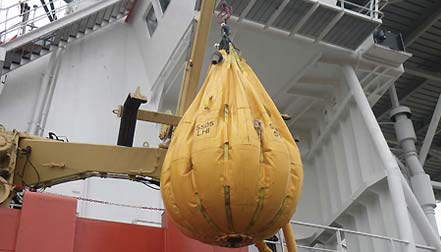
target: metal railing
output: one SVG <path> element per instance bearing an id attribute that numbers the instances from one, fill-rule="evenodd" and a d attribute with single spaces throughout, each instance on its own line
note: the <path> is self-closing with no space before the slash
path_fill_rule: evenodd
<path id="1" fill-rule="evenodd" d="M 371 0 L 367 1 L 365 5 L 361 5 L 351 2 L 351 0 L 337 0 L 337 5 L 343 8 L 357 13 L 362 14 L 371 18 L 377 19 L 381 19 L 382 18 L 384 14 L 383 15 L 382 9 L 388 4 L 388 0 Z"/>
<path id="2" fill-rule="evenodd" d="M 48 14 L 56 15 L 58 19 L 67 15 L 75 8 L 82 2 L 88 1 L 86 0 L 77 0 L 68 4 L 61 0 L 50 0 L 46 3 L 46 7 L 50 5 L 58 6 L 53 10 L 49 10 L 49 13 L 45 12 L 43 4 L 35 5 L 27 11 L 17 11 L 21 5 L 31 3 L 32 0 L 23 0 L 18 3 L 5 7 L 0 6 L 0 17 L 5 17 L 0 20 L 0 44 L 5 43 L 10 39 L 24 34 L 37 28 L 37 22 L 40 22 L 42 26 L 50 22 L 48 21 L 43 21 L 48 18 Z M 26 20 L 25 16 L 29 16 Z"/>
<path id="3" fill-rule="evenodd" d="M 341 228 L 326 226 L 315 224 L 303 222 L 295 221 L 291 221 L 291 224 L 305 227 L 318 229 L 333 232 L 335 233 L 335 248 L 327 248 L 313 247 L 301 245 L 297 245 L 298 248 L 304 250 L 313 252 L 317 251 L 332 252 L 342 252 L 357 251 L 348 249 L 351 245 L 346 238 L 352 235 L 358 237 L 362 237 L 378 241 L 382 241 L 386 242 L 389 246 L 388 251 L 392 252 L 405 251 L 405 249 L 401 250 L 396 247 L 403 246 L 407 246 L 411 243 L 408 241 L 396 238 L 362 232 Z M 278 251 L 286 252 L 286 244 L 283 236 L 280 231 L 278 235 L 280 239 L 277 241 L 264 241 L 267 243 L 272 243 L 277 245 L 281 248 Z M 423 251 L 437 251 L 434 247 L 418 244 L 414 244 L 416 248 Z"/>

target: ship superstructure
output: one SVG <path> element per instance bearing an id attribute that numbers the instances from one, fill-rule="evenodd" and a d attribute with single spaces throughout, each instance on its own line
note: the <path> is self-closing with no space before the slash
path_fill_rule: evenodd
<path id="1" fill-rule="evenodd" d="M 435 105 L 439 95 L 439 74 L 421 68 L 424 64 L 424 47 L 430 33 L 432 41 L 426 45 L 436 52 L 438 37 L 433 34 L 441 15 L 435 11 L 417 25 L 413 32 L 391 21 L 397 8 L 409 8 L 409 1 L 353 0 L 231 0 L 232 13 L 227 22 L 231 26 L 234 43 L 253 68 L 280 111 L 291 118 L 286 122 L 300 147 L 305 173 L 305 179 L 302 197 L 292 221 L 300 251 L 441 251 L 441 245 L 434 215 L 435 201 L 432 184 L 440 188 L 436 181 L 439 151 L 430 144 L 437 145 L 438 124 L 441 104 Z M 5 127 L 45 137 L 51 132 L 67 137 L 68 141 L 99 144 L 116 144 L 120 120 L 112 112 L 128 93 L 140 87 L 147 100 L 142 109 L 178 115 L 178 101 L 182 100 L 181 86 L 184 76 L 194 70 L 192 54 L 201 14 L 201 1 L 187 0 L 78 0 L 57 5 L 54 9 L 25 19 L 23 13 L 10 17 L 2 15 L 21 7 L 17 5 L 0 8 L 4 28 L 0 50 L 0 66 L 2 85 L 0 93 L 0 121 Z M 112 179 L 91 178 L 87 180 L 57 185 L 46 191 L 109 201 L 163 208 L 159 192 L 134 182 Z M 77 212 L 78 216 L 139 224 L 160 225 L 161 213 L 138 209 L 126 209 L 80 201 Z M 216 4 L 207 33 L 207 40 L 198 51 L 202 67 L 193 92 L 203 80 L 221 34 L 220 6 Z M 142 122 L 137 124 L 134 146 L 154 147 L 160 144 L 160 125 Z M 282 234 L 278 234 L 277 251 L 284 251 Z M 52 13 L 59 16 L 44 24 L 36 25 Z M 409 120 L 412 110 L 417 116 L 419 125 Z M 422 1 L 416 10 L 421 12 L 427 1 Z M 403 40 L 399 32 L 406 32 Z"/>

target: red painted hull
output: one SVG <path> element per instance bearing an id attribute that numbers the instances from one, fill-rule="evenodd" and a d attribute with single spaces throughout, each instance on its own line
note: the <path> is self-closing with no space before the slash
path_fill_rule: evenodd
<path id="1" fill-rule="evenodd" d="M 230 249 L 207 245 L 184 236 L 173 224 L 165 220 L 164 228 L 151 227 L 81 218 L 76 218 L 76 199 L 37 193 L 27 192 L 24 198 L 23 208 L 19 210 L 11 209 L 0 209 L 0 252 L 119 252 L 123 251 L 134 252 L 248 252 L 248 248 Z"/>

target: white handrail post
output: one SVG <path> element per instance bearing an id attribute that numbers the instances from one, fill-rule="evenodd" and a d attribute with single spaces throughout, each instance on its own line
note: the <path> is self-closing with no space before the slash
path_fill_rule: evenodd
<path id="1" fill-rule="evenodd" d="M 393 239 L 388 240 L 390 241 L 391 248 L 391 252 L 395 252 L 395 247 Z"/>
<path id="2" fill-rule="evenodd" d="M 378 19 L 379 5 L 379 0 L 372 0 L 375 1 L 375 9 L 374 16 L 377 20 Z"/>
<path id="3" fill-rule="evenodd" d="M 336 231 L 337 247 L 337 251 L 340 252 L 344 252 L 342 241 L 341 235 L 341 231 L 339 230 Z"/>
<path id="4" fill-rule="evenodd" d="M 4 38 L 3 42 L 6 42 L 7 32 L 7 23 L 9 12 L 9 8 L 8 10 L 7 8 L 5 17 L 4 32 Z"/>
<path id="5" fill-rule="evenodd" d="M 283 252 L 285 251 L 284 246 L 283 235 L 280 229 L 278 232 L 280 245 L 281 247 L 282 252 Z"/>
<path id="6" fill-rule="evenodd" d="M 371 108 L 355 72 L 351 65 L 342 66 L 344 79 L 349 89 L 352 93 L 357 106 L 360 111 L 361 115 L 372 140 L 380 160 L 386 169 L 387 177 L 387 181 L 389 188 L 395 216 L 399 234 L 401 239 L 408 241 L 410 242 L 405 251 L 411 252 L 415 252 L 416 250 L 410 219 L 408 211 L 403 211 L 403 209 L 407 209 L 403 188 L 401 184 L 401 177 L 402 175 L 397 163 L 389 149 L 389 147 L 376 120 L 376 118 Z"/>
<path id="7" fill-rule="evenodd" d="M 37 8 L 35 5 L 33 9 L 33 14 L 31 26 L 31 32 L 35 27 L 35 19 Z"/>

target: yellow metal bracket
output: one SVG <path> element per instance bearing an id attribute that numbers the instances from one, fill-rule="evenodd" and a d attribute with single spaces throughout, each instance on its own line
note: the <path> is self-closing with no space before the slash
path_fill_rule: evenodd
<path id="1" fill-rule="evenodd" d="M 139 109 L 138 111 L 137 118 L 138 120 L 143 121 L 159 123 L 168 125 L 177 126 L 181 118 L 180 116 L 177 116 L 163 113 L 146 110 Z M 113 113 L 117 115 L 117 117 L 121 117 L 123 112 L 123 106 L 121 105 L 115 109 L 114 108 Z"/>

